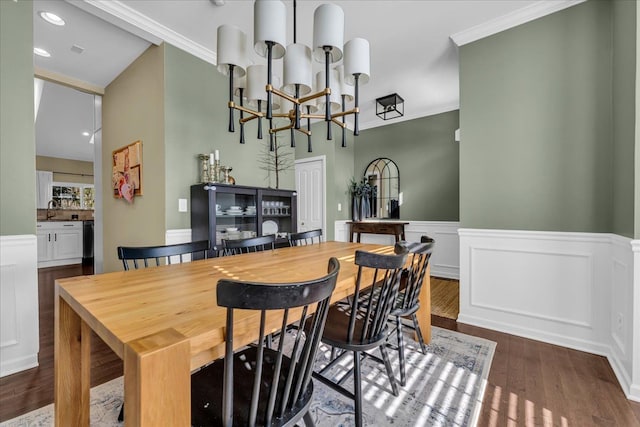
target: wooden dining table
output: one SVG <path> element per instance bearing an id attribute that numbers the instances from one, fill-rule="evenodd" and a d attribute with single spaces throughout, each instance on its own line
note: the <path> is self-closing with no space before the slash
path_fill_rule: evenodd
<path id="1" fill-rule="evenodd" d="M 323 243 L 149 268 L 55 280 L 55 426 L 89 426 L 90 352 L 91 330 L 95 332 L 124 362 L 125 421 L 127 426 L 190 426 L 190 375 L 192 371 L 224 356 L 226 310 L 216 304 L 216 283 L 221 278 L 271 283 L 295 282 L 320 277 L 326 274 L 329 257 L 336 257 L 340 262 L 340 271 L 331 301 L 338 301 L 353 293 L 357 270 L 354 260 L 355 250 L 393 254 L 392 246 L 344 242 L 323 242 Z M 234 342 L 240 347 L 258 338 L 246 332 L 251 324 L 257 321 L 256 312 L 242 311 L 234 316 Z M 426 342 L 430 342 L 430 287 L 427 273 L 420 297 L 419 321 Z"/>

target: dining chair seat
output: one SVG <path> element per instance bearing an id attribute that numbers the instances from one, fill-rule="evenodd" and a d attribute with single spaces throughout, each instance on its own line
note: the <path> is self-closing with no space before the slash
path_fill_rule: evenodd
<path id="1" fill-rule="evenodd" d="M 327 276 L 305 282 L 293 283 L 260 283 L 221 279 L 216 288 L 217 304 L 227 308 L 225 356 L 191 375 L 191 406 L 192 426 L 291 426 L 303 419 L 307 426 L 315 425 L 309 411 L 313 393 L 313 365 L 326 321 L 330 301 L 339 270 L 339 261 L 335 258 L 330 258 Z M 258 338 L 254 343 L 234 353 L 235 339 L 247 333 L 255 327 Z M 253 322 L 250 317 L 239 328 L 238 334 L 234 334 L 236 310 L 257 312 Z M 268 348 L 265 337 L 276 330 L 277 334 L 276 348 Z M 292 323 L 298 325 L 298 331 L 287 331 L 287 326 Z M 303 325 L 309 325 L 305 333 L 299 333 Z M 274 329 L 274 317 L 279 327 Z"/>

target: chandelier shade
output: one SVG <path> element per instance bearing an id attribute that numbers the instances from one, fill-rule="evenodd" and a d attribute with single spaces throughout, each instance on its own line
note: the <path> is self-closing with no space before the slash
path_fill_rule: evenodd
<path id="1" fill-rule="evenodd" d="M 287 51 L 284 57 L 283 75 L 284 79 L 284 83 L 283 90 L 290 94 L 295 94 L 296 85 L 298 85 L 299 91 L 298 96 L 306 95 L 312 91 L 312 58 L 310 48 L 302 44 L 295 43 L 287 46 Z"/>
<path id="2" fill-rule="evenodd" d="M 257 101 L 267 101 L 268 98 L 265 89 L 265 82 L 267 78 L 267 66 L 263 65 L 251 65 L 247 67 L 246 86 L 246 96 L 249 105 L 254 107 L 258 105 Z M 274 86 L 279 86 L 279 79 L 277 76 L 273 76 L 274 82 Z M 275 100 L 273 103 L 273 108 L 277 110 L 280 106 Z"/>
<path id="3" fill-rule="evenodd" d="M 313 42 L 311 48 L 296 41 L 296 0 L 293 0 L 293 44 L 286 45 L 286 6 L 281 0 L 254 0 L 254 48 L 257 54 L 266 58 L 266 65 L 260 64 L 249 65 L 246 34 L 230 24 L 218 27 L 218 70 L 229 77 L 229 131 L 234 133 L 234 111 L 240 111 L 240 142 L 244 144 L 244 124 L 257 118 L 258 126 L 258 139 L 262 139 L 262 119 L 267 119 L 271 150 L 277 133 L 286 130 L 291 131 L 291 144 L 295 146 L 294 133 L 299 132 L 307 136 L 308 148 L 311 153 L 311 120 L 324 120 L 327 124 L 327 140 L 332 140 L 331 129 L 336 125 L 342 129 L 342 145 L 346 146 L 346 116 L 353 115 L 353 135 L 359 135 L 358 124 L 359 109 L 358 102 L 359 82 L 365 83 L 370 79 L 369 44 L 365 39 L 355 38 L 344 44 L 345 17 L 342 8 L 333 4 L 322 4 L 314 11 Z M 313 77 L 313 58 L 322 64 L 322 70 Z M 273 61 L 283 58 L 281 81 Z M 348 110 L 345 103 L 354 101 L 354 107 Z M 237 96 L 240 103 L 234 102 Z"/>
<path id="4" fill-rule="evenodd" d="M 344 13 L 339 6 L 332 4 L 322 4 L 314 12 L 313 38 L 314 54 L 315 59 L 319 62 L 324 62 L 325 58 L 326 48 L 330 48 L 329 55 L 330 63 L 334 63 L 342 59 L 343 53 L 342 51 L 344 42 Z"/>
<path id="5" fill-rule="evenodd" d="M 330 108 L 332 112 L 336 112 L 340 110 L 341 106 L 341 94 L 339 76 L 339 71 L 331 68 L 329 76 L 329 85 L 332 89 L 329 99 L 330 99 Z M 316 88 L 322 88 L 325 86 L 326 76 L 324 71 L 319 71 L 316 75 Z M 320 110 L 325 109 L 326 103 L 325 98 L 318 98 L 317 105 Z"/>
<path id="6" fill-rule="evenodd" d="M 217 30 L 217 70 L 224 75 L 229 75 L 229 70 L 233 68 L 233 73 L 234 77 L 240 77 L 245 75 L 245 71 L 247 59 L 246 45 L 247 47 L 246 34 L 239 28 L 232 25 L 220 25 Z"/>
<path id="7" fill-rule="evenodd" d="M 370 48 L 369 43 L 366 39 L 360 38 L 354 38 L 345 44 L 344 74 L 347 83 L 353 85 L 355 84 L 355 80 L 354 76 L 358 75 L 359 82 L 364 84 L 369 81 L 370 69 L 370 58 L 369 54 Z"/>
<path id="8" fill-rule="evenodd" d="M 278 59 L 283 57 L 285 53 L 286 39 L 286 9 L 285 4 L 278 0 L 255 0 L 254 5 L 254 49 L 261 57 L 266 57 L 268 53 L 267 42 L 273 43 L 272 54 L 272 59 Z"/>

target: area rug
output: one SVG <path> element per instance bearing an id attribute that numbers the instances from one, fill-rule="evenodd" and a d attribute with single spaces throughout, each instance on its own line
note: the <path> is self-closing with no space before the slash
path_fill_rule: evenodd
<path id="1" fill-rule="evenodd" d="M 401 388 L 398 397 L 392 395 L 384 367 L 369 358 L 362 362 L 364 426 L 475 426 L 477 421 L 496 344 L 491 341 L 439 328 L 432 326 L 432 339 L 425 356 L 420 352 L 419 345 L 409 335 L 405 336 L 407 367 L 407 385 Z M 311 408 L 311 414 L 318 427 L 354 426 L 354 407 L 353 402 L 315 380 L 314 401 Z M 91 389 L 91 427 L 120 427 L 117 418 L 123 399 L 123 381 L 121 377 Z M 53 426 L 53 405 L 49 405 L 3 423 L 0 427 L 18 427 Z M 351 367 L 346 357 L 344 363 L 333 369 L 338 378 Z M 399 378 L 397 351 L 388 351 L 396 374 Z M 324 359 L 329 357 L 329 349 L 322 348 L 318 361 L 321 365 Z M 353 385 L 350 379 L 345 382 L 347 389 Z"/>

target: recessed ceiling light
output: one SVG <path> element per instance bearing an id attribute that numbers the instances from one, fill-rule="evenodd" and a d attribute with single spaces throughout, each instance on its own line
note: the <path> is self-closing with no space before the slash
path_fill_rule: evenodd
<path id="1" fill-rule="evenodd" d="M 51 56 L 51 54 L 46 50 L 38 47 L 34 47 L 33 51 L 34 53 L 35 54 L 42 57 L 46 57 L 47 58 Z"/>
<path id="2" fill-rule="evenodd" d="M 61 26 L 65 25 L 65 21 L 62 18 L 55 14 L 51 12 L 43 11 L 39 11 L 38 13 L 41 18 L 46 21 L 52 24 L 57 26 Z"/>
<path id="3" fill-rule="evenodd" d="M 83 134 L 81 135 L 85 136 L 89 136 L 90 134 L 90 133 L 86 131 L 81 133 Z"/>

